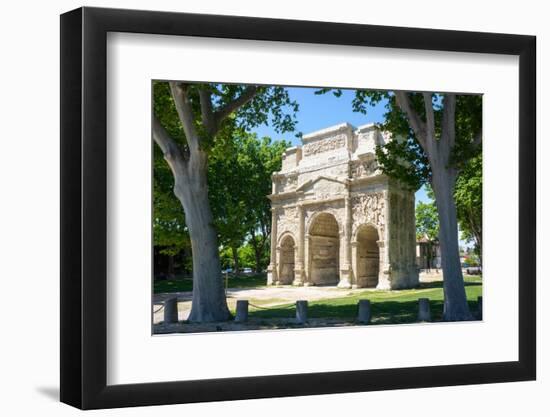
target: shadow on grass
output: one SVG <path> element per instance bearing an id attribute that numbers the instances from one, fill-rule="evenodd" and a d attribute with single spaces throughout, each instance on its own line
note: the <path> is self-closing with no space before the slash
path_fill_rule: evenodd
<path id="1" fill-rule="evenodd" d="M 417 320 L 418 308 L 418 301 L 380 301 L 371 303 L 371 324 L 394 324 L 415 323 Z M 356 304 L 348 304 L 336 305 L 320 302 L 310 303 L 308 310 L 308 318 L 315 318 L 339 319 L 347 321 L 355 321 L 358 308 Z M 257 318 L 286 318 L 290 319 L 295 317 L 295 305 L 288 305 L 267 310 L 256 310 L 249 313 L 250 317 Z M 432 300 L 430 303 L 432 321 L 441 321 L 443 313 L 443 301 L 439 300 Z M 477 301 L 469 301 L 470 312 L 474 313 L 477 309 Z"/>
<path id="2" fill-rule="evenodd" d="M 443 288 L 443 281 L 435 281 L 431 282 L 421 282 L 417 288 L 422 289 Z M 482 285 L 481 281 L 464 281 L 464 285 L 465 287 L 472 286 L 478 286 Z"/>
<path id="3" fill-rule="evenodd" d="M 162 280 L 155 280 L 153 288 L 155 294 L 162 293 L 185 292 L 193 290 L 193 283 L 192 278 L 186 278 L 182 279 Z M 229 276 L 227 284 L 229 288 L 255 288 L 267 285 L 267 281 L 266 274 L 262 273 L 248 276 L 244 275 L 236 276 Z M 223 277 L 223 283 L 225 287 L 225 277 Z"/>

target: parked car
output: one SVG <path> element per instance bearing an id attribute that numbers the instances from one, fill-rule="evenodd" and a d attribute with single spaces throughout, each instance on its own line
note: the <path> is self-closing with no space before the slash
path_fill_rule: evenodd
<path id="1" fill-rule="evenodd" d="M 470 266 L 466 268 L 466 273 L 470 275 L 481 275 L 482 272 L 481 267 L 477 266 Z"/>
<path id="2" fill-rule="evenodd" d="M 248 267 L 247 268 L 243 268 L 242 271 L 245 274 L 250 274 L 254 271 L 251 270 L 253 269 Z"/>

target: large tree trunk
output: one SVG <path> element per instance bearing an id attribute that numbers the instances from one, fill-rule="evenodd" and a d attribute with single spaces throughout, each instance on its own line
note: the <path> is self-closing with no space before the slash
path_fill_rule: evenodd
<path id="1" fill-rule="evenodd" d="M 443 314 L 444 320 L 450 321 L 471 320 L 472 318 L 468 306 L 460 261 L 458 241 L 458 228 L 456 207 L 453 195 L 453 191 L 456 175 L 448 169 L 442 167 L 434 170 L 432 166 L 432 186 L 435 196 L 440 225 L 439 238 L 442 256 L 442 266 L 444 279 L 443 283 L 444 291 L 444 309 Z"/>
<path id="2" fill-rule="evenodd" d="M 449 321 L 468 320 L 472 319 L 467 302 L 460 261 L 458 242 L 458 228 L 456 207 L 453 194 L 457 173 L 456 169 L 452 167 L 451 158 L 456 139 L 456 95 L 449 93 L 445 94 L 443 100 L 443 112 L 439 140 L 436 134 L 436 124 L 433 107 L 433 98 L 431 93 L 423 93 L 423 97 L 425 112 L 425 122 L 420 116 L 418 112 L 414 109 L 407 92 L 396 91 L 396 101 L 402 111 L 406 113 L 410 127 L 414 130 L 416 137 L 429 159 L 432 175 L 431 183 L 434 192 L 440 225 L 439 235 L 442 260 L 444 296 L 444 319 Z M 474 141 L 481 141 L 481 133 Z"/>
<path id="3" fill-rule="evenodd" d="M 193 291 L 191 312 L 188 319 L 192 322 L 208 322 L 229 320 L 230 316 L 226 301 L 219 257 L 217 233 L 213 225 L 213 217 L 208 199 L 207 178 L 207 154 L 200 153 L 192 162 L 179 167 L 174 170 L 175 183 L 174 190 L 184 209 L 186 222 L 189 230 L 193 256 Z"/>
<path id="4" fill-rule="evenodd" d="M 152 134 L 153 138 L 160 148 L 173 173 L 175 181 L 174 191 L 183 206 L 189 231 L 193 256 L 193 292 L 192 307 L 189 320 L 199 322 L 228 320 L 230 316 L 226 301 L 221 272 L 217 235 L 213 225 L 213 218 L 208 199 L 207 174 L 208 155 L 203 146 L 208 136 L 212 141 L 220 127 L 222 121 L 236 110 L 251 101 L 257 93 L 257 86 L 249 86 L 238 97 L 214 110 L 211 100 L 212 92 L 207 88 L 198 88 L 200 115 L 196 114 L 188 91 L 189 86 L 184 83 L 169 82 L 170 91 L 185 134 L 185 146 L 180 147 L 168 133 L 157 118 L 153 118 Z M 200 133 L 196 126 L 199 119 L 202 128 Z"/>
<path id="5" fill-rule="evenodd" d="M 262 250 L 260 249 L 255 249 L 255 271 L 256 273 L 260 273 L 261 271 L 261 260 Z"/>
<path id="6" fill-rule="evenodd" d="M 168 272 L 167 273 L 168 279 L 173 279 L 175 278 L 174 261 L 174 255 L 170 254 L 169 256 L 168 254 L 168 269 L 167 267 Z"/>
<path id="7" fill-rule="evenodd" d="M 256 235 L 253 230 L 251 233 L 252 238 L 250 242 L 254 250 L 255 258 L 255 272 L 260 274 L 261 270 L 261 260 L 263 249 L 265 245 L 266 239 L 263 235 L 260 235 L 259 239 L 260 241 L 257 240 Z"/>

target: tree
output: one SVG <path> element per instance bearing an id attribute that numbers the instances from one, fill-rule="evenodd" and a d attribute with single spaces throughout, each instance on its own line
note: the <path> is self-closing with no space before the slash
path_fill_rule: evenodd
<path id="1" fill-rule="evenodd" d="M 253 248 L 255 260 L 254 267 L 258 273 L 264 263 L 265 246 L 269 241 L 271 226 L 271 206 L 267 195 L 271 193 L 271 174 L 281 168 L 283 151 L 290 145 L 284 141 L 272 141 L 267 136 L 259 140 L 256 135 L 242 130 L 236 129 L 229 144 L 214 147 L 209 157 L 208 179 L 211 205 L 220 243 L 231 250 L 235 274 L 240 268 L 239 248 L 246 242 Z"/>
<path id="2" fill-rule="evenodd" d="M 457 207 L 457 214 L 463 240 L 474 241 L 474 250 L 479 259 L 479 264 L 482 265 L 482 172 L 482 157 L 479 155 L 472 158 L 464 168 L 460 174 L 456 182 L 454 194 Z"/>
<path id="3" fill-rule="evenodd" d="M 209 155 L 208 180 L 209 188 L 209 201 L 212 209 L 215 228 L 218 234 L 218 242 L 231 253 L 234 274 L 239 275 L 240 265 L 238 253 L 238 249 L 244 244 L 249 228 L 248 210 L 246 201 L 243 196 L 244 188 L 242 167 L 238 164 L 240 148 L 243 132 L 236 130 L 228 143 L 214 146 Z"/>
<path id="4" fill-rule="evenodd" d="M 244 178 L 246 183 L 243 188 L 248 209 L 248 225 L 249 229 L 248 244 L 253 248 L 255 261 L 254 271 L 259 272 L 263 269 L 266 250 L 266 246 L 269 242 L 271 231 L 271 203 L 267 197 L 271 192 L 272 182 L 271 177 L 272 173 L 281 169 L 283 152 L 290 144 L 284 141 L 277 141 L 273 142 L 267 136 L 258 141 L 255 135 L 249 135 L 243 142 L 243 151 L 239 155 L 239 163 L 244 172 Z"/>
<path id="5" fill-rule="evenodd" d="M 482 130 L 481 96 L 469 95 L 422 93 L 414 93 L 403 91 L 385 91 L 357 90 L 353 104 L 353 110 L 366 113 L 369 106 L 384 102 L 386 106 L 385 121 L 380 126 L 394 135 L 404 137 L 403 141 L 391 141 L 388 145 L 377 148 L 377 156 L 383 171 L 388 175 L 399 180 L 415 190 L 426 183 L 430 184 L 434 192 L 440 226 L 439 239 L 441 250 L 444 281 L 444 319 L 451 321 L 460 320 L 468 320 L 472 317 L 468 307 L 459 256 L 457 210 L 453 194 L 457 176 L 469 159 L 481 152 Z M 322 89 L 317 93 L 325 93 L 329 89 Z M 341 95 L 341 90 L 335 90 L 335 95 Z"/>
<path id="6" fill-rule="evenodd" d="M 416 220 L 417 240 L 426 239 L 427 241 L 427 256 L 428 268 L 431 268 L 432 263 L 433 247 L 434 243 L 437 241 L 439 233 L 439 223 L 437 209 L 435 203 L 432 201 L 427 203 L 420 202 L 416 205 L 415 214 Z"/>
<path id="7" fill-rule="evenodd" d="M 170 278 L 174 276 L 174 258 L 181 253 L 189 252 L 191 248 L 190 240 L 181 206 L 173 196 L 172 190 L 173 182 L 171 174 L 160 156 L 156 151 L 154 156 L 153 193 L 153 244 L 158 249 L 158 253 L 168 256 L 168 275 Z"/>
<path id="8" fill-rule="evenodd" d="M 432 241 L 437 239 L 439 232 L 439 223 L 437 209 L 434 202 L 427 203 L 419 202 L 416 207 L 416 219 L 417 239 L 426 238 Z"/>
<path id="9" fill-rule="evenodd" d="M 296 121 L 293 115 L 297 110 L 297 104 L 291 101 L 286 90 L 281 87 L 269 87 L 250 85 L 216 84 L 192 84 L 180 82 L 160 82 L 153 83 L 154 113 L 152 124 L 152 138 L 161 150 L 174 178 L 174 193 L 182 204 L 191 242 L 193 255 L 193 286 L 192 307 L 188 320 L 196 322 L 223 321 L 230 318 L 224 291 L 218 247 L 218 238 L 209 201 L 207 175 L 209 155 L 214 145 L 221 138 L 228 140 L 233 127 L 248 128 L 267 122 L 270 117 L 274 128 L 280 132 L 293 131 Z"/>

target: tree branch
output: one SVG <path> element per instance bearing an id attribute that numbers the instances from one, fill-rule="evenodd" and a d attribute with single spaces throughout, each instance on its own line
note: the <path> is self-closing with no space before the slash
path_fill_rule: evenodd
<path id="1" fill-rule="evenodd" d="M 184 158 L 183 154 L 178 146 L 161 124 L 157 117 L 153 117 L 152 128 L 153 139 L 157 144 L 160 148 L 163 153 L 165 159 L 171 166 L 175 163 L 181 162 Z"/>
<path id="2" fill-rule="evenodd" d="M 456 107 L 456 95 L 451 93 L 446 93 L 443 99 L 443 112 L 442 125 L 441 140 L 448 140 L 448 148 L 449 154 L 454 147 L 456 139 L 455 119 Z"/>
<path id="3" fill-rule="evenodd" d="M 203 125 L 209 134 L 213 136 L 216 132 L 217 128 L 213 110 L 212 105 L 211 99 L 212 93 L 208 90 L 204 88 L 199 88 L 199 94 L 201 109 L 201 116 Z"/>
<path id="4" fill-rule="evenodd" d="M 194 125 L 194 118 L 191 104 L 187 92 L 187 88 L 188 86 L 182 83 L 169 82 L 170 89 L 178 115 L 182 124 L 186 137 L 187 142 L 192 153 L 199 151 L 199 138 Z"/>
<path id="5" fill-rule="evenodd" d="M 239 97 L 228 103 L 223 107 L 214 113 L 215 114 L 216 124 L 217 126 L 226 117 L 234 111 L 243 106 L 253 99 L 257 92 L 257 86 L 248 86 L 241 94 Z"/>
<path id="6" fill-rule="evenodd" d="M 425 111 L 426 115 L 426 134 L 429 140 L 435 140 L 436 136 L 435 131 L 435 118 L 433 109 L 432 98 L 432 93 L 423 93 Z"/>
<path id="7" fill-rule="evenodd" d="M 421 119 L 417 112 L 413 109 L 408 93 L 404 91 L 395 91 L 396 100 L 397 104 L 400 108 L 406 115 L 410 125 L 414 132 L 416 137 L 427 154 L 428 152 L 427 146 L 426 131 L 426 125 Z"/>

